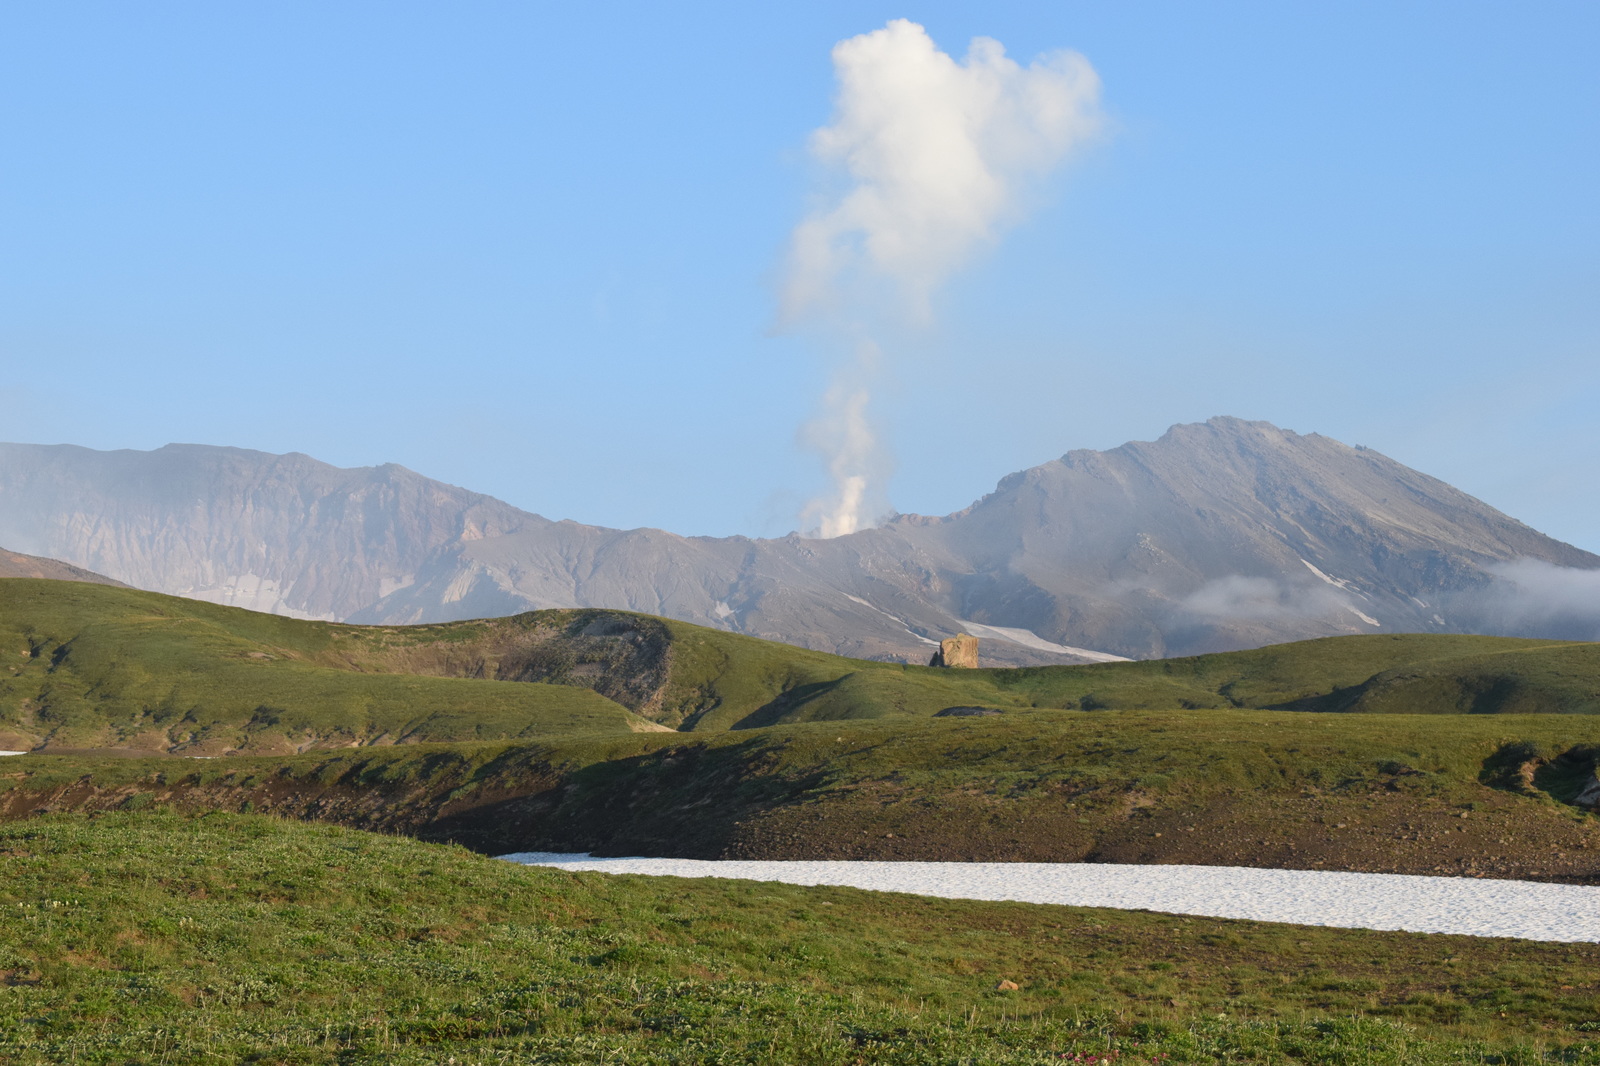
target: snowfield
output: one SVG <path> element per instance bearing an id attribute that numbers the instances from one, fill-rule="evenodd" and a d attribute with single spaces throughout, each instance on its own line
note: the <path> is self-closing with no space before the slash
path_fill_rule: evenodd
<path id="1" fill-rule="evenodd" d="M 511 862 L 575 870 L 682 877 L 713 877 L 849 887 L 949 898 L 1151 910 L 1171 913 L 1312 925 L 1571 942 L 1600 942 L 1600 888 L 1506 880 L 1178 865 L 832 861 L 765 861 L 640 858 L 595 858 L 586 854 L 531 852 L 500 856 Z"/>

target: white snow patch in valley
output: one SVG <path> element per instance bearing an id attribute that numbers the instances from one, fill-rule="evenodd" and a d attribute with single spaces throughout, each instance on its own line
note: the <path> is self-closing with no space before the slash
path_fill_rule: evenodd
<path id="1" fill-rule="evenodd" d="M 1053 643 L 1026 629 L 985 625 L 965 620 L 955 619 L 962 630 L 972 636 L 1008 641 L 1037 651 L 1074 656 L 1093 662 L 1119 662 L 1132 661 L 1123 657 L 1101 652 Z M 915 633 L 904 620 L 857 596 L 845 594 L 846 599 L 872 610 L 897 623 L 911 636 L 922 643 L 937 647 L 941 642 Z"/>
<path id="2" fill-rule="evenodd" d="M 1177 865 L 835 861 L 766 861 L 641 858 L 594 858 L 586 854 L 531 852 L 500 856 L 515 863 L 609 873 L 774 881 L 805 886 L 830 885 L 937 897 L 1131 909 L 1298 924 L 1570 942 L 1600 942 L 1600 888 L 1508 880 Z"/>
<path id="3" fill-rule="evenodd" d="M 1381 627 L 1381 623 L 1353 606 L 1346 605 L 1349 610 L 1364 622 L 1375 627 Z"/>
<path id="4" fill-rule="evenodd" d="M 733 616 L 736 612 L 724 601 L 718 600 L 715 605 L 712 613 L 716 618 L 724 620 Z"/>
<path id="5" fill-rule="evenodd" d="M 0 757 L 24 755 L 28 753 L 27 751 L 11 750 L 0 750 Z"/>
<path id="6" fill-rule="evenodd" d="M 1126 658 L 1106 653 L 1059 644 L 1046 640 L 1030 630 L 1019 628 L 992 626 L 958 619 L 958 624 L 971 635 L 982 638 L 1001 639 L 1035 650 L 1059 654 L 1073 655 L 1094 662 L 1122 662 L 1133 661 Z"/>

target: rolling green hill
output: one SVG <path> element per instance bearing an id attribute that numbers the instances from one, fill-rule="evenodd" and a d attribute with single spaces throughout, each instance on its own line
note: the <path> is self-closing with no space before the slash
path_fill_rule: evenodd
<path id="1" fill-rule="evenodd" d="M 121 588 L 26 579 L 0 579 L 0 647 L 12 649 L 0 676 L 0 747 L 49 750 L 111 748 L 203 755 L 403 742 L 507 739 L 658 728 L 716 731 L 816 721 L 931 715 L 949 706 L 980 706 L 1012 712 L 1028 709 L 1270 709 L 1404 713 L 1600 713 L 1600 645 L 1468 636 L 1410 635 L 1341 637 L 1187 659 L 1009 670 L 949 670 L 852 660 L 650 616 L 599 610 L 541 611 L 508 618 L 404 627 L 357 626 L 301 621 Z"/>
<path id="2" fill-rule="evenodd" d="M 1600 738 L 1588 713 L 1467 713 L 1489 711 L 1594 712 L 1599 645 L 1452 636 L 1343 637 L 1191 659 L 1013 670 L 947 670 L 857 661 L 625 612 L 575 610 L 418 627 L 365 627 L 298 621 L 130 590 L 61 582 L 0 580 L 0 645 L 16 655 L 0 674 L 0 746 L 35 753 L 0 765 L 0 817 L 158 802 L 198 809 L 264 810 L 458 842 L 491 852 L 536 848 L 708 856 L 1163 861 L 1553 877 L 1600 883 L 1600 844 L 1591 810 L 1600 796 Z M 986 717 L 934 718 L 940 708 L 965 705 L 1001 710 Z M 170 755 L 229 755 L 174 771 Z"/>
<path id="3" fill-rule="evenodd" d="M 107 749 L 199 755 L 233 752 L 280 752 L 358 744 L 527 737 L 569 732 L 625 731 L 638 721 L 626 708 L 582 687 L 399 674 L 367 674 L 337 663 L 338 628 L 131 590 L 64 582 L 0 579 L 0 749 Z"/>
<path id="4" fill-rule="evenodd" d="M 905 1063 L 979 1062 L 1596 1062 L 1592 947 L 1258 925 L 1148 914 L 922 900 L 835 889 L 623 878 L 518 869 L 420 841 L 455 842 L 479 851 L 558 850 L 721 857 L 1166 862 L 1600 881 L 1597 645 L 1471 637 L 1347 637 L 1188 659 L 1015 670 L 945 670 L 855 661 L 621 611 L 572 610 L 412 628 L 302 622 L 120 588 L 17 579 L 0 581 L 0 747 L 34 751 L 0 763 L 1 1057 L 17 1063 L 187 1061 L 207 1055 L 266 1062 L 563 1061 Z M 933 717 L 952 705 L 999 709 L 989 717 Z"/>
<path id="5" fill-rule="evenodd" d="M 986 675 L 862 662 L 643 615 L 599 610 L 541 611 L 508 618 L 403 627 L 357 626 L 295 620 L 146 592 L 51 581 L 0 579 L 0 646 L 14 649 L 0 675 L 0 747 L 49 750 L 107 748 L 209 755 L 236 752 L 278 752 L 357 744 L 513 738 L 576 732 L 623 732 L 676 727 L 713 730 L 770 721 L 933 713 L 944 707 L 988 696 L 1021 705 L 998 691 Z"/>
<path id="6" fill-rule="evenodd" d="M 1255 650 L 1164 660 L 990 672 L 998 688 L 1035 706 L 1099 709 L 1224 707 L 1307 711 L 1424 714 L 1477 713 L 1600 713 L 1600 644 L 1461 635 L 1395 634 L 1339 637 L 1270 646 Z"/>

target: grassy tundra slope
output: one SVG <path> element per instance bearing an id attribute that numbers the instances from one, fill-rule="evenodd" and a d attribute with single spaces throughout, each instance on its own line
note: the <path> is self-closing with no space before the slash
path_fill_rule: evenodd
<path id="1" fill-rule="evenodd" d="M 0 579 L 0 648 L 6 655 L 0 671 L 0 748 L 106 749 L 212 755 L 226 751 L 281 752 L 356 743 L 503 738 L 580 731 L 626 730 L 633 716 L 622 706 L 584 688 L 397 674 L 365 675 L 338 661 L 339 628 L 130 590 L 75 583 Z"/>
<path id="2" fill-rule="evenodd" d="M 40 749 L 0 767 L 0 1058 L 19 1063 L 233 1060 L 281 1063 L 555 1062 L 917 1064 L 985 1062 L 1420 1064 L 1486 1061 L 1600 1066 L 1597 947 L 1333 930 L 1110 911 L 932 900 L 767 884 L 619 878 L 516 868 L 425 840 L 496 852 L 528 848 L 739 857 L 947 858 L 1181 862 L 1538 877 L 1600 884 L 1600 825 L 1584 799 L 1597 790 L 1594 719 L 1582 714 L 1304 713 L 1309 710 L 1593 710 L 1592 646 L 1473 638 L 1348 638 L 1193 660 L 1015 671 L 944 671 L 857 662 L 620 612 L 568 611 L 419 628 L 357 627 L 299 622 L 126 590 L 0 580 L 0 645 L 17 653 L 0 677 L 0 745 Z M 931 718 L 956 704 L 1004 708 L 996 717 Z"/>
<path id="3" fill-rule="evenodd" d="M 1341 930 L 1075 908 L 936 900 L 783 884 L 618 877 L 521 868 L 437 845 L 251 816 L 147 813 L 59 817 L 0 827 L 0 1057 L 13 1064 L 226 1061 L 311 1064 L 525 1062 L 914 1064 L 1088 1062 L 1129 1064 L 1237 1062 L 1429 1066 L 1465 1062 L 1599 1064 L 1596 946 Z"/>
<path id="4" fill-rule="evenodd" d="M 1016 670 L 951 671 L 855 661 L 644 616 L 604 611 L 555 611 L 491 620 L 411 627 L 365 627 L 302 622 L 124 589 L 0 580 L 0 646 L 17 652 L 0 677 L 0 746 L 36 752 L 0 766 L 0 815 L 170 802 L 192 809 L 268 810 L 507 851 L 528 848 L 701 856 L 1169 861 L 1600 880 L 1593 808 L 1600 797 L 1594 719 L 1586 714 L 1459 713 L 1489 710 L 1594 711 L 1600 645 L 1442 636 L 1345 637 L 1192 659 Z M 985 705 L 1005 713 L 964 720 L 931 716 L 947 705 Z M 224 761 L 173 763 L 169 754 L 231 754 Z"/>
<path id="5" fill-rule="evenodd" d="M 942 707 L 993 692 L 986 679 L 847 659 L 646 616 L 606 611 L 546 611 L 500 619 L 402 627 L 354 626 L 296 620 L 133 590 L 34 580 L 0 580 L 0 646 L 14 649 L 0 678 L 0 740 L 15 748 L 125 748 L 194 754 L 286 750 L 380 742 L 493 739 L 566 732 L 621 732 L 644 725 L 713 729 L 741 724 L 753 716 L 783 720 L 796 711 L 823 717 L 867 717 L 896 712 L 931 714 Z"/>
<path id="6" fill-rule="evenodd" d="M 1095 709 L 1228 707 L 1303 711 L 1424 714 L 1473 713 L 1600 713 L 1600 644 L 1459 635 L 1395 634 L 1327 638 L 1236 652 L 1166 660 L 991 672 L 997 685 L 1037 706 Z"/>
<path id="7" fill-rule="evenodd" d="M 280 752 L 368 743 L 506 739 L 656 726 L 700 731 L 901 715 L 927 716 L 955 704 L 1002 709 L 1243 708 L 1420 713 L 1505 712 L 1600 713 L 1600 644 L 1421 635 L 1334 638 L 1189 659 L 1013 670 L 954 671 L 853 660 L 648 616 L 597 610 L 543 611 L 509 618 L 405 627 L 353 626 L 295 620 L 127 589 L 25 579 L 0 579 L 0 646 L 14 649 L 0 679 L 0 745 L 15 748 L 119 748 L 199 754 Z"/>
<path id="8" fill-rule="evenodd" d="M 0 816 L 14 819 L 43 811 L 124 809 L 157 803 L 197 810 L 263 811 L 462 843 L 489 853 L 536 849 L 702 857 L 1171 862 L 1549 878 L 1600 884 L 1600 818 L 1574 803 L 1595 779 L 1594 734 L 1589 717 L 1308 715 L 1258 711 L 1082 712 L 1042 710 L 982 718 L 812 723 L 741 732 L 557 737 L 540 744 L 416 745 L 197 762 L 33 756 L 0 764 Z"/>

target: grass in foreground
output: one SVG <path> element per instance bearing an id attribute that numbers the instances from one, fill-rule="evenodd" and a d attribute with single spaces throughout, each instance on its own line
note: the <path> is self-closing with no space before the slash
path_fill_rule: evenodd
<path id="1" fill-rule="evenodd" d="M 1600 1063 L 1595 947 L 1311 928 L 1085 909 L 947 901 L 760 883 L 619 878 L 512 867 L 453 848 L 250 816 L 212 814 L 196 819 L 149 813 L 46 818 L 0 829 L 0 1057 L 19 1064 L 65 1062 L 460 1063 L 472 1062 L 801 1063 L 1285 1062 L 1329 1064 Z"/>

